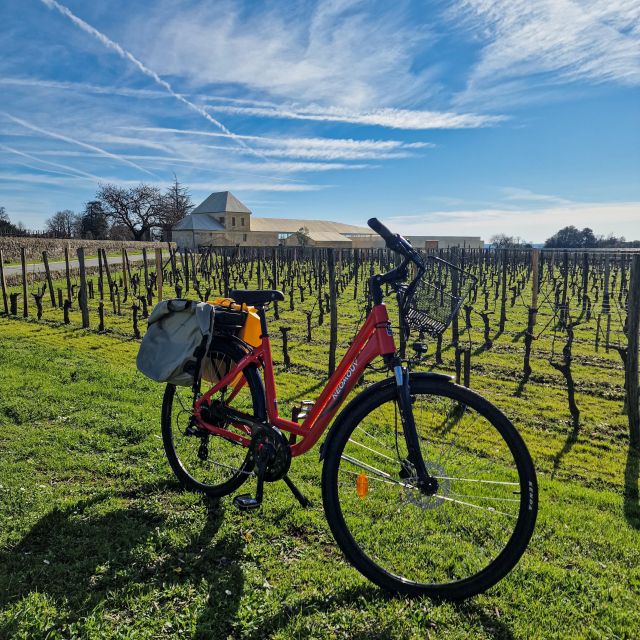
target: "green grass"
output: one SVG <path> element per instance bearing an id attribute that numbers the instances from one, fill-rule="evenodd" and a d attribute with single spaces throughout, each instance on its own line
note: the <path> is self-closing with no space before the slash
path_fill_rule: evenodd
<path id="1" fill-rule="evenodd" d="M 406 638 L 635 638 L 640 627 L 640 510 L 637 503 L 638 459 L 629 453 L 621 405 L 619 356 L 595 352 L 587 340 L 577 346 L 578 402 L 583 412 L 578 430 L 572 430 L 560 377 L 541 357 L 533 361 L 535 380 L 517 395 L 521 346 L 512 335 L 500 337 L 493 349 L 475 358 L 472 385 L 502 407 L 522 431 L 538 469 L 541 493 L 539 522 L 529 549 L 514 571 L 486 594 L 460 605 L 386 597 L 345 562 L 331 537 L 321 506 L 317 450 L 293 462 L 291 475 L 314 502 L 312 509 L 302 510 L 282 483 L 267 485 L 263 511 L 242 515 L 225 499 L 216 504 L 179 490 L 166 463 L 159 437 L 159 416 L 162 388 L 137 373 L 134 362 L 138 344 L 126 336 L 131 321 L 111 316 L 113 333 L 102 335 L 60 325 L 57 316 L 42 323 L 0 317 L 0 638 L 8 638 Z M 326 325 L 314 329 L 314 343 L 293 342 L 294 367 L 286 373 L 278 364 L 278 388 L 285 416 L 296 398 L 315 397 L 326 367 Z M 340 318 L 344 339 L 359 315 L 355 305 L 345 303 Z M 286 312 L 281 304 L 282 322 L 301 334 L 302 311 Z M 452 349 L 445 351 L 445 368 L 451 368 Z M 543 338 L 536 346 L 539 353 L 551 347 Z"/>

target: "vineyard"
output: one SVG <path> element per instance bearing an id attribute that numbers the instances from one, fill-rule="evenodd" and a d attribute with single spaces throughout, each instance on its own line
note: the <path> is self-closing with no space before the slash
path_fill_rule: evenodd
<path id="1" fill-rule="evenodd" d="M 638 330 L 640 322 L 640 255 L 632 252 L 579 252 L 532 250 L 450 250 L 430 253 L 454 264 L 475 277 L 459 316 L 439 340 L 412 334 L 401 348 L 415 369 L 441 370 L 490 398 L 509 415 L 525 437 L 542 480 L 541 521 L 529 563 L 501 590 L 523 606 L 526 599 L 537 597 L 526 590 L 526 583 L 547 603 L 554 590 L 578 589 L 581 612 L 566 605 L 574 618 L 551 607 L 568 624 L 601 624 L 593 637 L 631 637 L 634 614 L 624 607 L 638 597 L 640 576 L 625 575 L 640 528 L 638 497 L 638 449 L 640 442 L 638 411 Z M 24 264 L 20 280 L 2 284 L 0 341 L 20 335 L 47 349 L 61 336 L 76 349 L 94 349 L 108 363 L 111 349 L 130 358 L 125 364 L 131 391 L 118 387 L 134 408 L 136 394 L 154 393 L 148 382 L 130 370 L 148 316 L 157 300 L 175 297 L 209 301 L 236 288 L 277 288 L 285 293 L 285 302 L 273 303 L 268 313 L 284 416 L 302 400 L 313 399 L 341 357 L 371 304 L 368 295 L 368 277 L 393 265 L 395 257 L 384 250 L 341 250 L 302 248 L 211 248 L 201 253 L 179 252 L 166 245 L 146 250 L 141 261 L 132 261 L 124 248 L 117 265 L 109 264 L 102 249 L 98 268 L 84 268 L 84 249 L 77 250 L 78 268 L 67 267 L 62 273 L 37 272 L 28 266 L 29 252 L 23 253 Z M 502 618 L 473 607 L 469 609 L 432 608 L 436 627 L 462 620 L 481 637 L 511 637 Z M 314 539 L 326 543 L 316 529 L 318 516 L 286 515 L 288 526 L 301 528 L 305 555 Z M 602 549 L 600 534 L 589 529 L 586 518 L 595 521 L 604 509 L 616 534 L 611 533 L 612 556 Z M 589 616 L 613 594 L 619 599 L 618 614 L 608 613 L 597 623 Z M 336 599 L 331 610 L 318 609 L 317 619 L 326 620 L 354 605 Z M 248 546 L 259 524 L 242 525 L 239 518 L 232 526 L 241 528 Z M 162 460 L 154 454 L 153 478 L 169 477 Z M 531 606 L 541 625 L 553 625 L 542 605 Z M 305 484 L 317 483 L 318 471 L 298 468 Z M 370 611 L 362 618 L 363 629 L 372 629 L 381 621 Z M 233 637 L 261 637 L 259 632 L 239 625 Z M 385 298 L 396 329 L 397 310 L 392 291 Z M 600 582 L 579 586 L 599 563 Z M 516 637 L 553 634 L 523 626 Z M 359 383 L 365 385 L 387 374 L 372 369 Z M 274 630 L 296 615 L 292 611 L 272 620 Z M 377 603 L 390 616 L 397 615 L 399 604 Z M 578 540 L 585 546 L 582 560 L 570 556 Z M 427 628 L 412 607 L 413 631 Z M 149 405 L 148 424 L 155 424 L 160 407 Z M 351 598 L 357 600 L 364 587 L 350 587 Z M 501 607 L 500 598 L 486 596 L 492 607 Z M 305 637 L 304 622 L 298 617 L 295 628 Z M 531 587 L 532 573 L 546 586 Z M 158 441 L 145 442 L 145 456 Z M 580 635 L 578 625 L 564 637 Z M 288 503 L 284 493 L 276 504 Z M 229 557 L 223 548 L 216 557 Z M 515 613 L 502 614 L 513 622 Z"/>
<path id="2" fill-rule="evenodd" d="M 637 270 L 632 274 L 633 253 L 532 251 L 451 250 L 438 252 L 438 256 L 456 265 L 476 278 L 461 311 L 446 334 L 428 346 L 422 336 L 412 336 L 402 351 L 422 367 L 452 369 L 457 381 L 469 386 L 477 375 L 517 383 L 517 396 L 521 396 L 526 386 L 549 385 L 566 388 L 566 413 L 575 432 L 579 427 L 581 410 L 575 396 L 581 392 L 620 402 L 620 421 L 628 413 L 630 432 L 635 443 L 640 442 L 640 430 L 637 413 L 626 409 L 638 405 L 637 392 L 629 382 L 637 359 L 629 355 L 628 322 L 638 326 L 638 301 L 630 303 L 630 293 L 640 281 Z M 84 250 L 78 251 L 80 269 L 67 268 L 63 278 L 29 272 L 26 265 L 19 285 L 2 287 L 4 314 L 55 323 L 76 324 L 99 331 L 140 338 L 154 301 L 169 297 L 211 300 L 237 288 L 280 288 L 288 301 L 274 304 L 271 313 L 283 366 L 313 370 L 313 376 L 334 371 L 339 337 L 344 347 L 371 305 L 368 295 L 368 276 L 389 269 L 393 256 L 382 250 L 252 249 L 213 249 L 200 254 L 157 248 L 149 256 L 145 247 L 142 261 L 132 263 L 123 247 L 121 264 L 109 266 L 105 248 L 98 249 L 100 261 L 92 276 L 83 268 Z M 397 309 L 392 295 L 386 300 L 392 313 Z M 598 378 L 595 388 L 587 381 Z M 632 338 L 631 351 L 638 349 Z"/>

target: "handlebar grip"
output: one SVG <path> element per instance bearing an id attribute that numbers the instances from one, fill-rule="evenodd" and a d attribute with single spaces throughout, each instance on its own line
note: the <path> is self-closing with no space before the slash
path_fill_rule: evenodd
<path id="1" fill-rule="evenodd" d="M 370 228 L 378 234 L 384 239 L 388 242 L 394 238 L 394 234 L 382 223 L 376 218 L 370 218 L 367 223 Z"/>

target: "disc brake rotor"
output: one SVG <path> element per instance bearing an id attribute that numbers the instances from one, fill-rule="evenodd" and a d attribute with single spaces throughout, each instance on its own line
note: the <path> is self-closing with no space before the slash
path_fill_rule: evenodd
<path id="1" fill-rule="evenodd" d="M 424 494 L 418 487 L 418 477 L 414 466 L 410 462 L 404 461 L 411 471 L 410 476 L 404 479 L 404 494 L 406 501 L 422 509 L 434 509 L 442 505 L 446 500 L 449 495 L 450 489 L 450 481 L 446 476 L 444 469 L 441 465 L 434 462 L 425 461 L 425 466 L 429 475 L 437 477 L 438 483 L 438 488 L 436 493 L 432 495 Z"/>

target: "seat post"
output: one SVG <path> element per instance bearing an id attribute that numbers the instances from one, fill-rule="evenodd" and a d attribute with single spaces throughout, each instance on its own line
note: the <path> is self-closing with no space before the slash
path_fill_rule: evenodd
<path id="1" fill-rule="evenodd" d="M 269 337 L 268 332 L 266 316 L 263 304 L 255 307 L 259 316 L 261 325 L 261 338 Z"/>

